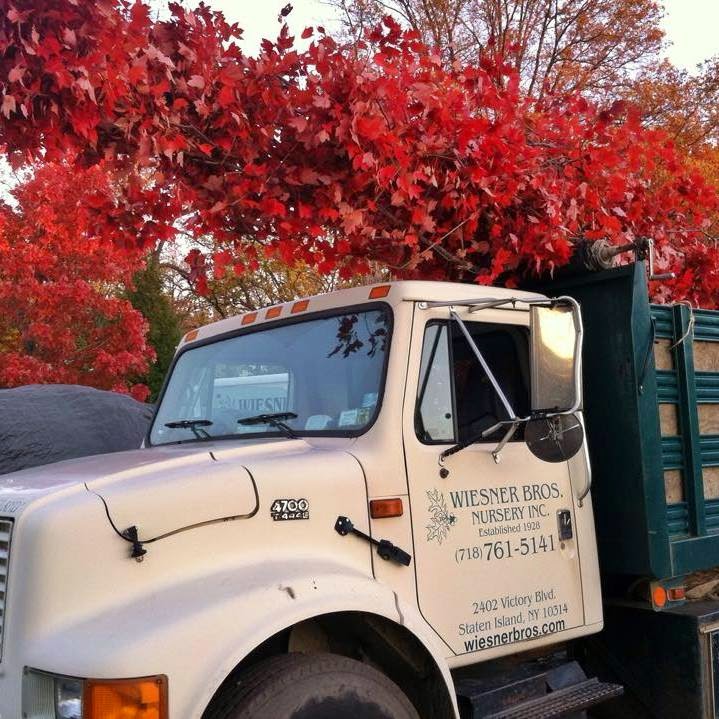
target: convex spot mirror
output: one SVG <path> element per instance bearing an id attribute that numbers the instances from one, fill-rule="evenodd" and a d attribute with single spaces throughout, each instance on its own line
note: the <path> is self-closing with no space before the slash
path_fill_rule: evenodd
<path id="1" fill-rule="evenodd" d="M 563 414 L 533 419 L 528 422 L 525 429 L 525 440 L 531 452 L 542 461 L 554 463 L 567 461 L 577 454 L 583 445 L 584 434 L 582 425 L 576 414 Z"/>
<path id="2" fill-rule="evenodd" d="M 567 413 L 576 411 L 580 405 L 579 388 L 579 366 L 581 351 L 581 320 L 576 303 L 556 304 L 552 306 L 535 305 L 530 308 L 531 352 L 531 403 L 532 413 Z"/>

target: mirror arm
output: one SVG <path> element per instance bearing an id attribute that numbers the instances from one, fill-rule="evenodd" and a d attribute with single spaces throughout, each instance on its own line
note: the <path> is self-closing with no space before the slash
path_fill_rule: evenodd
<path id="1" fill-rule="evenodd" d="M 535 416 L 519 417 L 514 417 L 513 419 L 505 420 L 501 420 L 483 431 L 481 434 L 481 438 L 485 438 L 495 433 L 499 429 L 505 425 L 517 425 L 528 422 L 531 419 L 536 418 L 536 416 L 546 416 L 544 415 L 533 415 Z"/>
<path id="2" fill-rule="evenodd" d="M 581 426 L 584 433 L 583 445 L 582 448 L 584 459 L 584 468 L 586 480 L 585 486 L 581 492 L 577 494 L 577 499 L 579 507 L 583 507 L 583 501 L 590 493 L 592 486 L 592 470 L 586 438 L 586 432 L 584 424 L 584 419 L 581 414 L 577 414 L 577 418 Z"/>
<path id="3" fill-rule="evenodd" d="M 510 425 L 508 430 L 502 438 L 496 448 L 492 452 L 492 456 L 497 464 L 500 460 L 499 454 L 511 439 L 520 424 L 528 421 L 531 417 L 524 417 L 511 420 L 500 421 L 476 435 L 443 451 L 439 457 L 439 463 L 442 464 L 446 458 L 462 450 L 480 440 L 492 434 L 505 425 Z"/>
<path id="4" fill-rule="evenodd" d="M 503 426 L 507 422 L 503 421 L 499 421 L 488 428 L 481 433 L 481 438 L 485 438 L 489 436 L 495 432 Z"/>
<path id="5" fill-rule="evenodd" d="M 501 459 L 501 452 L 514 435 L 518 427 L 520 422 L 517 421 L 512 423 L 508 430 L 502 438 L 500 442 L 495 449 L 491 453 L 495 463 L 499 463 Z"/>
<path id="6" fill-rule="evenodd" d="M 462 442 L 456 444 L 441 452 L 439 456 L 439 464 L 442 465 L 447 457 L 451 456 L 464 449 L 480 439 L 484 438 L 482 434 L 477 434 Z"/>
<path id="7" fill-rule="evenodd" d="M 473 339 L 472 338 L 464 323 L 455 310 L 450 309 L 450 315 L 458 324 L 469 345 L 486 374 L 510 419 L 514 420 L 518 419 L 512 407 Z"/>

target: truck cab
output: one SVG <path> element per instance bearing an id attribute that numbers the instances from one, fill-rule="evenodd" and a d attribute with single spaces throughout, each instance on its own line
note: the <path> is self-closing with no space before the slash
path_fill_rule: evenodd
<path id="1" fill-rule="evenodd" d="M 6 475 L 0 490 L 1 646 L 0 717 L 87 719 L 119 717 L 191 719 L 352 716 L 369 718 L 565 716 L 620 693 L 619 686 L 590 680 L 566 647 L 604 627 L 591 489 L 591 472 L 581 393 L 581 308 L 572 298 L 448 283 L 407 281 L 344 290 L 250 312 L 191 331 L 181 342 L 142 449 L 76 460 Z"/>

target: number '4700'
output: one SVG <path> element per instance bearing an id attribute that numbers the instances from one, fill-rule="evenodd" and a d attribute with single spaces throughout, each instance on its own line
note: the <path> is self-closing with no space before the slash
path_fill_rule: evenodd
<path id="1" fill-rule="evenodd" d="M 305 520 L 309 519 L 309 504 L 308 500 L 304 498 L 298 499 L 276 499 L 272 502 L 270 510 L 271 516 L 274 521 L 299 520 Z"/>

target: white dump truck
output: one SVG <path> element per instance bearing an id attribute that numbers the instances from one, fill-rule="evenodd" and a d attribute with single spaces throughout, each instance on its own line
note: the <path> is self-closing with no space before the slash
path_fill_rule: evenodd
<path id="1" fill-rule="evenodd" d="M 622 693 L 617 682 L 594 679 L 578 659 L 577 640 L 603 630 L 603 607 L 581 386 L 583 328 L 580 307 L 574 298 L 449 283 L 407 281 L 338 291 L 220 321 L 189 333 L 179 347 L 142 449 L 74 460 L 6 475 L 0 485 L 0 718 L 7 719 L 329 719 L 534 718 L 573 715 Z"/>

